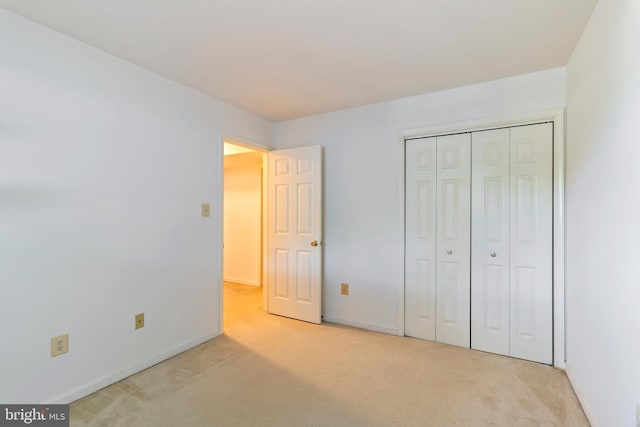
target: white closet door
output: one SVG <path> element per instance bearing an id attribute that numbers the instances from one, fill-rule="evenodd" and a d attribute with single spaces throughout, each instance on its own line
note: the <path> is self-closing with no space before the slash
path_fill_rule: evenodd
<path id="1" fill-rule="evenodd" d="M 462 134 L 437 137 L 437 235 L 437 262 L 436 273 L 437 277 L 436 294 L 436 341 L 464 347 L 470 347 L 470 148 L 471 134 Z"/>
<path id="2" fill-rule="evenodd" d="M 505 355 L 509 354 L 510 329 L 509 302 L 509 221 L 510 129 L 499 129 L 472 133 L 472 257 L 471 290 L 471 348 Z"/>
<path id="3" fill-rule="evenodd" d="M 405 260 L 405 335 L 431 340 L 435 340 L 436 292 L 436 147 L 436 137 L 406 141 L 406 220 L 405 243 L 406 247 Z"/>
<path id="4" fill-rule="evenodd" d="M 552 364 L 552 219 L 553 215 L 552 156 L 552 123 L 541 124 L 511 128 L 510 166 L 511 170 L 510 195 L 511 202 L 510 223 L 510 356 Z"/>

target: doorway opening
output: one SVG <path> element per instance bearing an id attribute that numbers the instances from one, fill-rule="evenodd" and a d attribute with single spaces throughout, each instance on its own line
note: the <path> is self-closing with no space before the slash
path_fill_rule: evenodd
<path id="1" fill-rule="evenodd" d="M 323 151 L 321 146 L 300 147 L 274 151 L 256 144 L 238 142 L 223 136 L 220 147 L 220 194 L 219 202 L 221 219 L 219 223 L 221 236 L 219 258 L 220 284 L 220 333 L 225 332 L 226 325 L 225 283 L 235 283 L 236 287 L 260 289 L 255 295 L 262 296 L 262 309 L 268 313 L 319 324 L 321 320 L 322 272 L 322 191 Z M 224 156 L 223 147 L 228 151 Z"/>
<path id="2" fill-rule="evenodd" d="M 222 269 L 223 287 L 223 330 L 230 316 L 241 316 L 246 309 L 262 309 L 263 307 L 245 307 L 245 301 L 252 301 L 256 299 L 246 299 L 247 295 L 263 293 L 266 277 L 264 273 L 265 259 L 265 252 L 263 248 L 265 240 L 264 229 L 265 207 L 266 203 L 264 187 L 266 181 L 263 175 L 263 165 L 266 152 L 224 137 L 223 174 L 223 261 Z"/>

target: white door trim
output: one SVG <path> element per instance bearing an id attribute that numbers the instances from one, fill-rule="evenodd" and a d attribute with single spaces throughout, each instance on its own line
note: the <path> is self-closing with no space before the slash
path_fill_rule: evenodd
<path id="1" fill-rule="evenodd" d="M 420 137 L 428 137 L 461 132 L 469 132 L 488 129 L 521 125 L 550 121 L 554 122 L 553 197 L 553 279 L 554 283 L 553 296 L 553 344 L 554 366 L 564 369 L 565 365 L 565 124 L 565 109 L 555 109 L 500 118 L 477 120 L 443 125 L 426 128 L 402 130 L 398 132 L 398 163 L 399 213 L 400 221 L 398 235 L 399 254 L 398 309 L 397 330 L 399 336 L 404 336 L 405 331 L 404 318 L 405 314 L 404 305 L 405 279 L 404 274 L 405 252 L 405 140 Z"/>
<path id="2" fill-rule="evenodd" d="M 217 205 L 219 238 L 218 245 L 218 257 L 217 262 L 218 274 L 219 300 L 219 334 L 223 334 L 224 324 L 224 279 L 223 275 L 224 255 L 223 247 L 224 239 L 224 141 L 228 141 L 234 144 L 244 146 L 265 153 L 263 156 L 263 169 L 262 173 L 263 179 L 262 195 L 263 199 L 262 208 L 262 252 L 263 256 L 262 269 L 263 309 L 267 311 L 267 266 L 266 257 L 268 252 L 266 226 L 267 217 L 266 214 L 267 204 L 264 196 L 265 192 L 266 172 L 266 153 L 274 149 L 265 145 L 230 134 L 220 132 L 217 140 L 218 148 L 218 161 L 216 165 L 218 172 L 218 196 L 216 201 Z"/>

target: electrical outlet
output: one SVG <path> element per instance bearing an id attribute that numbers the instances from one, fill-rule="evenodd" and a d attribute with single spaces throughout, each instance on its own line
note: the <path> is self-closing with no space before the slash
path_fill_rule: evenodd
<path id="1" fill-rule="evenodd" d="M 140 313 L 135 315 L 135 329 L 139 329 L 144 327 L 144 313 Z"/>
<path id="2" fill-rule="evenodd" d="M 209 217 L 210 215 L 210 204 L 206 203 L 203 203 L 201 206 L 202 217 Z"/>
<path id="3" fill-rule="evenodd" d="M 349 295 L 349 284 L 347 283 L 341 283 L 341 294 L 347 296 Z"/>
<path id="4" fill-rule="evenodd" d="M 51 339 L 51 357 L 55 357 L 64 354 L 68 352 L 69 338 L 68 334 L 64 334 Z"/>

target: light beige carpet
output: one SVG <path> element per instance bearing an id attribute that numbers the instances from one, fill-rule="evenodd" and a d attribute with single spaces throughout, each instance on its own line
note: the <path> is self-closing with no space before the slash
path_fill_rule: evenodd
<path id="1" fill-rule="evenodd" d="M 71 404 L 71 426 L 114 426 L 588 426 L 587 421 L 564 372 L 548 366 L 431 342 L 382 334 L 329 324 L 315 325 L 266 314 L 261 309 L 261 289 L 243 285 L 225 284 L 225 334 L 208 342 Z"/>

